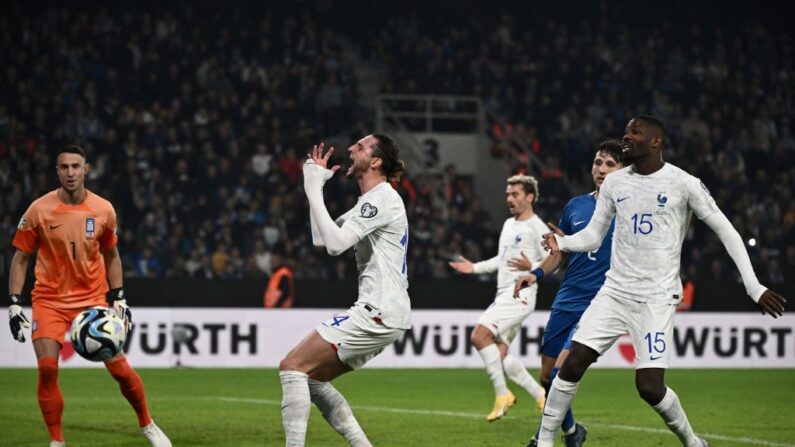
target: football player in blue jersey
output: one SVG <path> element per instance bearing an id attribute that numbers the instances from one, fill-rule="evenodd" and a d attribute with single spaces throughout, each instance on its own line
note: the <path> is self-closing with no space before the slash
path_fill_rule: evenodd
<path id="1" fill-rule="evenodd" d="M 542 279 L 544 275 L 554 272 L 566 262 L 566 272 L 557 294 L 553 301 L 551 314 L 545 329 L 542 347 L 542 365 L 540 375 L 541 382 L 548 394 L 551 383 L 571 348 L 571 336 L 582 315 L 604 282 L 606 272 L 609 268 L 613 226 L 612 224 L 600 248 L 591 252 L 566 254 L 559 252 L 550 256 L 528 275 L 517 278 L 514 296 L 517 297 L 520 290 Z M 600 143 L 597 147 L 591 171 L 596 190 L 590 193 L 574 197 L 565 206 L 559 224 L 560 229 L 566 234 L 573 234 L 586 227 L 593 214 L 601 185 L 607 175 L 616 170 L 623 168 L 621 142 L 615 138 Z M 569 409 L 562 424 L 564 435 L 564 441 L 567 447 L 580 446 L 584 442 L 587 432 L 585 428 L 574 421 L 573 413 Z M 537 433 L 530 444 L 537 438 Z"/>

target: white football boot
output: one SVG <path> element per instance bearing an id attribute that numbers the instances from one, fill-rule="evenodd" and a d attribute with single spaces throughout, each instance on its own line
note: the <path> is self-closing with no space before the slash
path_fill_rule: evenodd
<path id="1" fill-rule="evenodd" d="M 152 447 L 172 447 L 172 443 L 163 431 L 152 421 L 146 426 L 140 429 L 143 434 L 150 442 Z"/>

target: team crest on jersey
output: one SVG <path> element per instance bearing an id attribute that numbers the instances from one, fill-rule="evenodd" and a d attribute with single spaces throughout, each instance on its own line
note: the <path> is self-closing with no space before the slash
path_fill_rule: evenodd
<path id="1" fill-rule="evenodd" d="M 657 197 L 658 207 L 665 207 L 666 203 L 667 203 L 668 199 L 664 192 L 660 192 Z"/>
<path id="2" fill-rule="evenodd" d="M 92 239 L 94 238 L 95 230 L 95 219 L 92 217 L 88 217 L 90 218 L 86 218 L 85 227 L 85 235 L 87 239 Z"/>
<path id="3" fill-rule="evenodd" d="M 522 241 L 522 239 L 521 235 L 516 234 L 518 235 L 515 236 L 515 243 L 518 244 Z"/>
<path id="4" fill-rule="evenodd" d="M 367 218 L 371 218 L 377 215 L 378 209 L 374 206 L 368 203 L 364 203 L 366 204 L 363 204 L 360 210 L 361 214 L 362 217 Z"/>

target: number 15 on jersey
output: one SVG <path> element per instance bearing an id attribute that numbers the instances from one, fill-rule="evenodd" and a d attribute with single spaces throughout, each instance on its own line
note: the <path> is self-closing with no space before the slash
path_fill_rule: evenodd
<path id="1" fill-rule="evenodd" d="M 653 225 L 651 220 L 652 214 L 650 213 L 637 213 L 631 216 L 633 224 L 633 234 L 641 234 L 645 235 L 650 234 L 653 230 Z"/>

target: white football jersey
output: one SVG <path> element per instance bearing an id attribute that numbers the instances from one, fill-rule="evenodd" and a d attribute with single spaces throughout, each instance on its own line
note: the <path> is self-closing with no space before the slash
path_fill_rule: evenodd
<path id="1" fill-rule="evenodd" d="M 530 274 L 526 271 L 516 271 L 507 264 L 509 260 L 520 257 L 522 252 L 532 263 L 535 269 L 548 255 L 541 244 L 543 234 L 550 232 L 549 228 L 535 213 L 531 218 L 523 221 L 518 221 L 513 217 L 506 220 L 503 226 L 500 236 L 498 253 L 496 257 L 475 264 L 476 273 L 491 273 L 497 270 L 497 293 L 496 300 L 507 300 L 512 301 L 515 283 L 519 276 Z M 534 283 L 525 293 L 535 294 L 538 286 Z"/>
<path id="2" fill-rule="evenodd" d="M 402 199 L 389 183 L 383 182 L 359 197 L 355 206 L 336 220 L 337 224 L 354 232 L 361 239 L 353 246 L 357 263 L 359 286 L 357 304 L 367 304 L 378 310 L 382 321 L 388 327 L 404 329 L 410 328 L 410 301 L 407 290 L 408 286 L 407 272 L 408 225 L 406 212 Z"/>
<path id="3" fill-rule="evenodd" d="M 650 175 L 635 174 L 633 165 L 607 175 L 600 191 L 592 220 L 608 225 L 616 216 L 611 261 L 603 288 L 617 296 L 638 301 L 681 301 L 682 285 L 679 275 L 682 247 L 692 213 L 702 220 L 720 210 L 701 180 L 667 162 L 661 169 Z"/>

